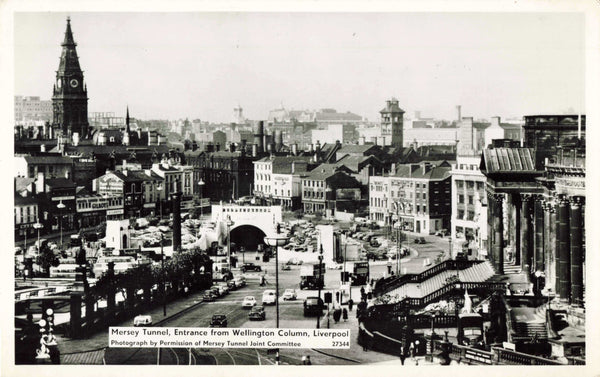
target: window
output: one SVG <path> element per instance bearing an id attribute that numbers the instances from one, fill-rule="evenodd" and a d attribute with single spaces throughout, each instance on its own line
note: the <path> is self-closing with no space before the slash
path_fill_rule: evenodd
<path id="1" fill-rule="evenodd" d="M 477 190 L 483 190 L 483 182 L 478 182 L 476 183 L 477 185 Z"/>
<path id="2" fill-rule="evenodd" d="M 457 218 L 459 219 L 463 219 L 464 217 L 464 210 L 458 210 Z"/>
<path id="3" fill-rule="evenodd" d="M 427 207 L 425 204 L 423 207 L 423 213 L 427 213 Z"/>
<path id="4" fill-rule="evenodd" d="M 473 197 L 474 196 L 470 195 L 468 197 L 468 204 L 471 204 L 472 206 L 473 202 Z"/>
<path id="5" fill-rule="evenodd" d="M 467 220 L 472 221 L 474 220 L 474 211 L 468 211 L 467 218 Z"/>
<path id="6" fill-rule="evenodd" d="M 458 196 L 458 202 L 461 204 L 465 203 L 464 202 L 464 195 L 460 194 Z"/>
<path id="7" fill-rule="evenodd" d="M 460 180 L 458 180 L 456 181 L 457 187 L 462 189 L 464 186 L 464 181 Z"/>
<path id="8" fill-rule="evenodd" d="M 416 205 L 416 212 L 419 213 L 420 213 L 420 205 Z"/>
<path id="9" fill-rule="evenodd" d="M 467 188 L 472 189 L 474 188 L 474 182 L 472 181 L 467 181 Z"/>

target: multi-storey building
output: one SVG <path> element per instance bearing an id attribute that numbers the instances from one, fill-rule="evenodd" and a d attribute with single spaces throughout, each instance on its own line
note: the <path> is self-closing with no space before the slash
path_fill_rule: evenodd
<path id="1" fill-rule="evenodd" d="M 475 155 L 471 156 L 458 156 L 456 162 L 452 167 L 452 225 L 450 230 L 452 238 L 455 239 L 477 240 L 480 236 L 479 231 L 480 217 L 487 215 L 478 212 L 477 209 L 481 205 L 482 201 L 487 203 L 485 189 L 486 178 L 482 173 L 480 169 L 481 156 Z"/>
<path id="2" fill-rule="evenodd" d="M 36 230 L 33 225 L 39 222 L 38 213 L 38 202 L 36 198 L 32 196 L 28 196 L 14 195 L 14 223 L 15 239 L 23 239 L 26 237 L 34 237 L 36 234 Z"/>
<path id="3" fill-rule="evenodd" d="M 40 97 L 34 96 L 14 96 L 14 114 L 16 123 L 20 123 L 24 121 L 50 121 L 52 118 L 52 101 L 48 100 L 40 100 Z"/>
<path id="4" fill-rule="evenodd" d="M 281 204 L 287 209 L 296 209 L 300 208 L 302 194 L 301 187 L 301 178 L 314 166 L 311 162 L 311 156 L 273 156 L 266 157 L 254 162 L 254 196 L 265 198 L 274 204 Z"/>
<path id="5" fill-rule="evenodd" d="M 332 164 L 321 164 L 302 178 L 302 200 L 303 208 L 305 213 L 316 213 L 333 215 L 336 208 L 338 196 L 342 199 L 346 200 L 346 191 L 349 189 L 353 189 L 358 192 L 358 198 L 353 198 L 355 202 L 360 202 L 360 183 L 348 173 L 344 167 L 340 168 Z"/>
<path id="6" fill-rule="evenodd" d="M 393 98 L 390 100 L 386 101 L 386 107 L 380 111 L 381 117 L 381 136 L 384 140 L 384 145 L 389 145 L 402 148 L 403 146 L 403 119 L 404 111 L 399 107 L 397 98 Z"/>
<path id="7" fill-rule="evenodd" d="M 34 156 L 19 156 L 14 158 L 15 176 L 20 177 L 37 178 L 39 174 L 43 174 L 47 179 L 54 178 L 68 178 L 73 176 L 73 161 L 71 158 L 55 154 L 41 154 Z"/>
<path id="8" fill-rule="evenodd" d="M 387 176 L 376 176 L 370 177 L 369 189 L 370 219 L 382 225 L 390 225 L 396 220 L 401 222 L 403 229 L 419 233 L 430 234 L 449 226 L 451 209 L 450 179 L 450 168 L 446 163 L 436 167 L 426 161 L 420 164 L 401 165 L 396 168 L 396 172 Z"/>

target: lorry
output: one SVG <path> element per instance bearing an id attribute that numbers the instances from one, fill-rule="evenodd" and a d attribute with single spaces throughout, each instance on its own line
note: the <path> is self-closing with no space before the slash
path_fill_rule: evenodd
<path id="1" fill-rule="evenodd" d="M 325 265 L 323 264 L 316 264 L 312 265 L 309 264 L 305 265 L 301 265 L 300 272 L 300 289 L 318 289 L 324 287 Z"/>
<path id="2" fill-rule="evenodd" d="M 350 278 L 353 286 L 368 284 L 369 280 L 369 264 L 368 260 L 364 261 L 346 262 L 346 271 L 341 271 L 341 282 L 348 282 Z"/>

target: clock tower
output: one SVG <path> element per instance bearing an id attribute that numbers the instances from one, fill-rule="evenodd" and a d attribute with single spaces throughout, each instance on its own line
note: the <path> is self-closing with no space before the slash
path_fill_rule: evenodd
<path id="1" fill-rule="evenodd" d="M 67 25 L 64 40 L 62 44 L 62 52 L 58 69 L 56 72 L 56 80 L 54 84 L 52 101 L 53 103 L 53 127 L 58 130 L 62 131 L 62 136 L 71 138 L 74 133 L 78 133 L 80 139 L 87 139 L 89 135 L 88 110 L 87 111 L 88 103 L 87 90 L 83 75 L 83 71 L 81 70 L 71 29 L 70 18 L 67 18 Z"/>

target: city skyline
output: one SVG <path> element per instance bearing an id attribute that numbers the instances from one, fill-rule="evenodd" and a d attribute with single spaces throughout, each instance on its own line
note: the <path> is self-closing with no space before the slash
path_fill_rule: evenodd
<path id="1" fill-rule="evenodd" d="M 485 119 L 492 116 L 515 117 L 538 113 L 563 113 L 571 110 L 584 113 L 584 15 L 573 13 L 488 14 L 473 13 L 96 13 L 16 13 L 14 27 L 15 95 L 27 95 L 50 99 L 67 19 L 70 15 L 78 53 L 87 84 L 90 112 L 124 112 L 128 104 L 132 116 L 144 119 L 197 118 L 213 122 L 230 122 L 233 117 L 233 108 L 240 105 L 248 119 L 266 119 L 269 110 L 283 107 L 294 110 L 332 108 L 340 112 L 350 111 L 374 121 L 379 121 L 379 111 L 387 98 L 396 97 L 409 118 L 418 110 L 425 117 L 455 119 L 455 105 L 462 105 L 462 115 Z M 552 33 L 559 21 L 561 25 L 561 34 Z"/>

